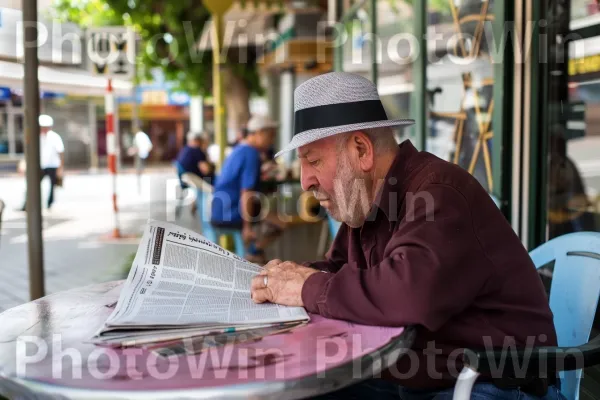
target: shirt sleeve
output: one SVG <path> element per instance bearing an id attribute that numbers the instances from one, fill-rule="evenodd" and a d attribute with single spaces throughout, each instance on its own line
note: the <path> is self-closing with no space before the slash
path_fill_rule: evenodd
<path id="1" fill-rule="evenodd" d="M 56 132 L 54 135 L 54 142 L 55 150 L 59 153 L 63 153 L 64 151 L 64 145 L 62 140 L 60 136 Z"/>
<path id="2" fill-rule="evenodd" d="M 311 275 L 305 283 L 302 292 L 302 299 L 307 310 L 327 317 L 347 320 L 370 325 L 393 326 L 421 325 L 432 331 L 439 329 L 446 321 L 466 308 L 481 291 L 492 272 L 484 266 L 477 268 L 470 267 L 469 258 L 481 250 L 472 225 L 470 210 L 464 196 L 451 186 L 437 184 L 428 186 L 424 190 L 431 195 L 427 201 L 418 200 L 402 219 L 400 228 L 396 231 L 387 245 L 384 258 L 379 264 L 368 267 L 361 261 L 346 262 L 337 273 Z"/>
<path id="3" fill-rule="evenodd" d="M 258 153 L 255 154 L 248 151 L 245 156 L 244 162 L 241 173 L 241 190 L 255 190 L 258 186 L 260 178 L 260 167 L 261 169 L 260 157 Z"/>

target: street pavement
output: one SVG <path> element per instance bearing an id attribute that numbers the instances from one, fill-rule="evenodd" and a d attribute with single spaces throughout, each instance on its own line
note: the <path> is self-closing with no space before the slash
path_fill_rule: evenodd
<path id="1" fill-rule="evenodd" d="M 146 221 L 150 218 L 174 221 L 174 192 L 177 182 L 172 172 L 163 170 L 147 170 L 139 184 L 136 174 L 119 175 L 117 179 L 117 189 L 119 209 L 119 224 L 123 238 L 118 240 L 111 237 L 116 222 L 112 208 L 112 177 L 105 173 L 92 174 L 88 173 L 66 174 L 63 187 L 55 190 L 55 203 L 51 210 L 43 210 L 43 228 L 46 295 L 90 284 L 124 278 L 127 263 L 136 250 Z M 22 206 L 25 194 L 25 179 L 20 176 L 0 176 L 0 197 L 6 204 L 1 230 L 0 247 L 0 312 L 29 300 L 27 231 L 26 213 L 17 210 Z M 199 231 L 199 226 L 188 211 L 184 210 L 183 217 L 176 223 Z M 45 207 L 49 186 L 47 180 L 42 183 L 42 203 Z"/>

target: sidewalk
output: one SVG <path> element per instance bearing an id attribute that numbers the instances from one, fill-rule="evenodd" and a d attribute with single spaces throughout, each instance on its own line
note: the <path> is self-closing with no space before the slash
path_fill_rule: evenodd
<path id="1" fill-rule="evenodd" d="M 65 187 L 57 190 L 55 204 L 51 211 L 43 210 L 44 226 L 44 256 L 46 295 L 90 284 L 124 278 L 124 272 L 137 248 L 138 238 L 112 240 L 109 236 L 114 226 L 114 216 L 111 205 L 112 183 L 110 175 L 105 173 L 76 175 L 69 173 L 65 179 Z M 0 312 L 29 300 L 28 261 L 26 213 L 14 211 L 22 206 L 24 191 L 23 177 L 1 177 L 0 182 L 0 197 L 8 204 L 3 219 L 0 246 Z M 122 235 L 140 237 L 148 218 L 167 220 L 170 216 L 165 193 L 169 181 L 175 178 L 171 173 L 152 170 L 143 175 L 141 192 L 138 192 L 137 177 L 133 174 L 119 176 L 118 186 L 119 221 Z M 184 213 L 184 220 L 178 223 L 197 230 L 198 226 L 188 213 Z M 42 185 L 42 204 L 46 203 L 47 183 Z"/>

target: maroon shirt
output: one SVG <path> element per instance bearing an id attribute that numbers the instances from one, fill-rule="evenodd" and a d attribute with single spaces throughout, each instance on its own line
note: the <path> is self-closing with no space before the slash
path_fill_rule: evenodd
<path id="1" fill-rule="evenodd" d="M 465 170 L 425 152 L 418 152 L 408 140 L 401 145 L 367 220 L 361 228 L 352 229 L 343 223 L 324 261 L 309 263 L 312 267 L 330 272 L 311 275 L 303 287 L 302 298 L 307 311 L 330 317 L 369 325 L 392 326 L 416 326 L 416 338 L 412 348 L 418 358 L 402 357 L 396 367 L 387 371 L 387 376 L 408 387 L 431 389 L 450 386 L 461 367 L 460 354 L 463 348 L 484 349 L 487 342 L 498 348 L 513 343 L 520 347 L 526 344 L 555 346 L 557 342 L 553 319 L 543 285 L 527 252 L 503 215 L 480 184 Z M 440 354 L 422 351 L 433 344 Z M 448 359 L 457 361 L 448 369 Z M 412 366 L 417 373 L 406 375 Z"/>

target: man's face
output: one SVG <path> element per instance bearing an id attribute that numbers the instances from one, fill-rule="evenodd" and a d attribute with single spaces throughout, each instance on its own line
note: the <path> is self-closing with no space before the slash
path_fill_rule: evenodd
<path id="1" fill-rule="evenodd" d="M 301 162 L 301 179 L 303 190 L 311 190 L 320 203 L 334 219 L 345 223 L 351 227 L 360 227 L 364 222 L 370 209 L 369 189 L 372 185 L 372 180 L 368 174 L 363 171 L 356 165 L 354 155 L 350 146 L 343 143 L 338 145 L 336 135 L 309 144 L 299 148 L 299 155 Z"/>
<path id="2" fill-rule="evenodd" d="M 257 139 L 257 143 L 261 150 L 265 151 L 271 148 L 273 144 L 275 136 L 275 129 L 264 129 L 255 133 Z"/>
<path id="3" fill-rule="evenodd" d="M 48 133 L 47 132 L 51 129 L 48 127 L 40 127 L 40 134 L 44 135 Z"/>

